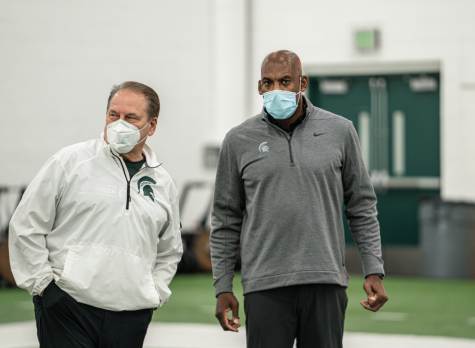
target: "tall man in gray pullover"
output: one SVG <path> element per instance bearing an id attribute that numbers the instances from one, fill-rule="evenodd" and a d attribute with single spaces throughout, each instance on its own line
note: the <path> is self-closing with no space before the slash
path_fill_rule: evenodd
<path id="1" fill-rule="evenodd" d="M 235 262 L 239 248 L 242 256 L 242 282 L 245 298 L 247 348 L 291 348 L 296 337 L 299 348 L 316 347 L 334 348 L 342 346 L 344 319 L 347 302 L 348 275 L 345 268 L 345 252 L 342 204 L 361 257 L 366 279 L 363 286 L 368 298 L 360 303 L 365 309 L 378 311 L 388 299 L 381 280 L 384 275 L 375 194 L 361 155 L 356 131 L 349 120 L 313 106 L 302 94 L 308 87 L 308 78 L 302 74 L 301 64 L 297 54 L 287 51 L 278 51 L 270 54 L 263 60 L 258 88 L 259 94 L 264 96 L 264 107 L 261 113 L 231 130 L 223 141 L 217 172 L 212 218 L 211 251 L 217 300 L 216 315 L 224 330 L 238 331 L 239 326 L 238 302 L 232 292 Z M 232 319 L 228 319 L 228 311 L 232 311 Z"/>

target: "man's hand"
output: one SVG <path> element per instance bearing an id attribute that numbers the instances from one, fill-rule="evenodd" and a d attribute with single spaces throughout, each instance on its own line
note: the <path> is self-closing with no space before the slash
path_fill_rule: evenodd
<path id="1" fill-rule="evenodd" d="M 242 325 L 239 324 L 239 317 L 238 313 L 239 307 L 239 303 L 235 296 L 231 293 L 222 293 L 218 295 L 216 307 L 216 311 L 215 316 L 219 321 L 224 331 L 231 331 L 238 332 L 238 328 Z M 228 312 L 232 310 L 232 319 L 228 319 Z"/>
<path id="2" fill-rule="evenodd" d="M 43 290 L 40 295 L 40 297 L 43 297 L 43 295 L 45 291 L 46 290 Z"/>
<path id="3" fill-rule="evenodd" d="M 380 276 L 375 274 L 372 274 L 367 277 L 364 283 L 363 288 L 367 294 L 368 300 L 361 301 L 360 304 L 366 309 L 375 312 L 379 310 L 388 300 L 388 298 L 383 285 Z"/>

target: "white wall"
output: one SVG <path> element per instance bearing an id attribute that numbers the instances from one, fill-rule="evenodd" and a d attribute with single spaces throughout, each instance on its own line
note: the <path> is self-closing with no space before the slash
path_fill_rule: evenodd
<path id="1" fill-rule="evenodd" d="M 303 61 L 304 69 L 328 65 L 341 66 L 437 61 L 441 68 L 442 192 L 445 199 L 475 201 L 475 27 L 475 2 L 471 0 L 401 0 L 395 1 L 355 0 L 178 0 L 96 1 L 66 2 L 50 0 L 38 1 L 31 0 L 17 1 L 0 0 L 0 124 L 5 148 L 0 153 L 0 184 L 27 184 L 48 157 L 64 146 L 98 136 L 103 127 L 107 97 L 112 84 L 133 79 L 149 85 L 158 92 L 162 104 L 158 132 L 148 141 L 180 188 L 188 180 L 204 178 L 212 180 L 215 174 L 201 167 L 202 146 L 206 143 L 219 143 L 227 130 L 260 111 L 263 99 L 256 93 L 261 61 L 270 50 L 289 49 L 297 52 Z M 353 28 L 376 25 L 382 32 L 382 48 L 375 54 L 358 54 L 353 47 Z M 252 2 L 252 71 L 246 72 L 246 3 Z"/>
<path id="2" fill-rule="evenodd" d="M 112 85 L 127 80 L 139 81 L 154 88 L 161 98 L 161 110 L 156 134 L 147 141 L 179 186 L 189 179 L 213 178 L 214 174 L 203 170 L 201 164 L 201 148 L 204 138 L 215 131 L 214 120 L 211 114 L 209 87 L 212 83 L 210 42 L 212 35 L 209 14 L 210 2 L 189 0 L 173 1 L 142 0 L 136 1 L 83 1 L 72 2 L 31 0 L 27 1 L 0 1 L 0 111 L 0 125 L 4 147 L 0 154 L 0 184 L 28 184 L 47 159 L 62 147 L 99 136 L 104 127 L 107 99 Z"/>
<path id="3" fill-rule="evenodd" d="M 261 59 L 272 50 L 289 49 L 299 54 L 305 68 L 332 65 L 379 65 L 409 62 L 440 61 L 441 70 L 441 126 L 442 194 L 445 199 L 452 200 L 475 201 L 475 22 L 472 17 L 475 12 L 475 2 L 471 0 L 448 1 L 444 0 L 399 0 L 395 1 L 361 0 L 357 1 L 311 0 L 254 0 L 255 19 L 254 26 L 254 75 L 258 76 Z M 362 54 L 355 51 L 352 37 L 354 28 L 376 25 L 382 32 L 382 47 L 376 54 Z M 261 101 L 256 99 L 254 103 L 257 110 Z"/>

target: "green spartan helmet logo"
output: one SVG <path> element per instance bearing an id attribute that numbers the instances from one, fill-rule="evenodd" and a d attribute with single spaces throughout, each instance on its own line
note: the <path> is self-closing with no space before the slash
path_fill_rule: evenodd
<path id="1" fill-rule="evenodd" d="M 147 176 L 145 176 L 138 180 L 138 193 L 142 192 L 143 195 L 149 197 L 153 202 L 154 200 L 154 193 L 152 188 L 150 186 L 157 183 L 154 180 Z"/>

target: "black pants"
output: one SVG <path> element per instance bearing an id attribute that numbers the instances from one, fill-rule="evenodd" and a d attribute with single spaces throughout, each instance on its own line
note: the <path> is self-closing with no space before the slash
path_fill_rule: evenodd
<path id="1" fill-rule="evenodd" d="M 328 284 L 305 284 L 249 293 L 245 295 L 244 304 L 246 316 L 247 348 L 292 348 L 296 338 L 298 348 L 341 348 L 342 344 L 345 312 L 348 300 L 345 288 L 338 285 Z"/>
<path id="2" fill-rule="evenodd" d="M 134 311 L 124 311 L 118 312 L 101 309 L 77 302 L 72 297 L 62 290 L 52 281 L 45 290 L 43 297 L 33 296 L 38 337 L 41 348 L 74 348 L 78 347 L 85 348 L 117 348 L 121 347 L 128 348 L 142 347 L 145 336 L 153 313 L 153 309 L 146 309 Z"/>

